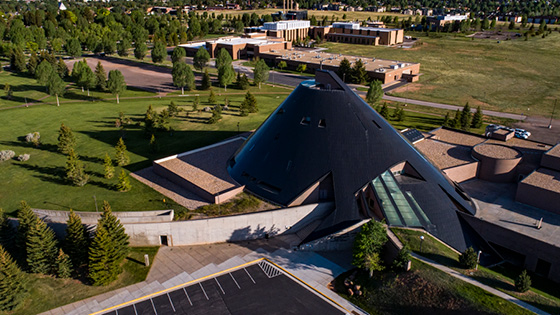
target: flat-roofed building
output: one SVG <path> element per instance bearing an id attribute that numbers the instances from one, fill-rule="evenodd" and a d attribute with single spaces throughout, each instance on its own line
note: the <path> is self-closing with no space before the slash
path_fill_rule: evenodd
<path id="1" fill-rule="evenodd" d="M 404 30 L 402 29 L 387 28 L 383 27 L 362 27 L 359 23 L 351 22 L 336 22 L 330 26 L 313 28 L 312 34 L 313 38 L 317 38 L 320 36 L 328 41 L 346 43 L 372 45 L 385 45 L 389 46 L 403 43 L 404 39 Z"/>
<path id="2" fill-rule="evenodd" d="M 468 19 L 468 15 L 464 15 L 456 14 L 458 15 L 453 15 L 447 14 L 449 15 L 445 15 L 429 16 L 427 19 L 428 24 L 433 28 L 443 28 L 446 24 L 453 23 L 458 23 L 464 20 Z"/>
<path id="3" fill-rule="evenodd" d="M 287 41 L 293 41 L 302 40 L 309 36 L 310 25 L 310 21 L 304 20 L 290 20 L 288 21 L 266 22 L 261 29 L 265 31 L 268 36 L 281 38 Z"/>
<path id="4" fill-rule="evenodd" d="M 295 70 L 299 64 L 305 64 L 308 72 L 312 73 L 319 69 L 338 71 L 339 64 L 345 58 L 349 60 L 352 65 L 359 60 L 362 60 L 367 73 L 370 78 L 380 80 L 383 84 L 404 79 L 410 81 L 417 81 L 420 67 L 419 63 L 404 62 L 393 60 L 388 60 L 365 57 L 353 56 L 320 52 L 307 52 L 287 50 L 270 50 L 257 56 L 272 64 L 275 64 L 281 61 L 285 61 L 288 67 Z"/>
<path id="5" fill-rule="evenodd" d="M 287 49 L 291 49 L 292 43 L 281 38 L 266 37 L 264 33 L 250 33 L 240 37 L 224 37 L 217 39 L 190 43 L 179 45 L 179 47 L 183 47 L 186 50 L 187 56 L 194 56 L 200 47 L 204 47 L 209 53 L 212 58 L 216 57 L 218 52 L 223 48 L 230 53 L 233 59 L 247 59 L 272 50 Z"/>

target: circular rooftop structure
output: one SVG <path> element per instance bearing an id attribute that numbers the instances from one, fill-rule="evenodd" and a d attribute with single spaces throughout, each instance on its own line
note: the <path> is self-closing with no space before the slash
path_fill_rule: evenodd
<path id="1" fill-rule="evenodd" d="M 473 156 L 475 153 L 478 155 L 493 159 L 507 160 L 520 158 L 522 157 L 522 153 L 516 149 L 511 147 L 499 144 L 487 143 L 483 143 L 473 147 Z"/>
<path id="2" fill-rule="evenodd" d="M 510 182 L 514 180 L 516 176 L 516 169 L 522 158 L 523 154 L 517 149 L 504 145 L 492 143 L 481 143 L 481 144 L 474 146 L 472 150 L 472 155 L 480 164 L 478 170 L 478 178 L 493 182 Z"/>

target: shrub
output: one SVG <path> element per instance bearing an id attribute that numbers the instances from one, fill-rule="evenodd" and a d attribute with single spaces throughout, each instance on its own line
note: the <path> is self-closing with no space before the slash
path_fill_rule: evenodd
<path id="1" fill-rule="evenodd" d="M 15 152 L 11 150 L 2 150 L 4 151 L 0 151 L 0 162 L 6 161 L 11 159 L 15 156 Z"/>
<path id="2" fill-rule="evenodd" d="M 24 162 L 29 160 L 30 156 L 29 154 L 24 154 L 20 155 L 17 157 L 18 161 Z"/>
<path id="3" fill-rule="evenodd" d="M 472 269 L 476 267 L 477 263 L 477 254 L 473 248 L 469 246 L 469 248 L 465 250 L 466 251 L 462 253 L 459 258 L 459 261 L 462 266 L 467 269 Z"/>
<path id="4" fill-rule="evenodd" d="M 394 269 L 399 270 L 406 270 L 408 262 L 408 261 L 412 260 L 411 259 L 410 251 L 408 245 L 404 245 L 402 249 L 399 252 L 397 256 L 393 262 L 393 265 Z"/>
<path id="5" fill-rule="evenodd" d="M 38 146 L 40 139 L 40 133 L 38 132 L 34 132 L 26 135 L 25 138 L 27 143 L 31 143 L 35 145 L 36 146 Z"/>
<path id="6" fill-rule="evenodd" d="M 523 270 L 516 280 L 515 283 L 515 287 L 518 291 L 522 293 L 527 292 L 530 288 L 532 283 L 531 280 L 530 276 L 528 275 L 526 270 Z"/>

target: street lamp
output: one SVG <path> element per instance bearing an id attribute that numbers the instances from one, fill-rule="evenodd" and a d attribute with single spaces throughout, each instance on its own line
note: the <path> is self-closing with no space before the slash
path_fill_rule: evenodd
<path id="1" fill-rule="evenodd" d="M 423 242 L 425 238 L 422 234 L 420 237 L 421 243 L 420 249 L 421 253 L 423 253 L 422 248 Z"/>
<path id="2" fill-rule="evenodd" d="M 480 262 L 480 257 L 482 252 L 480 249 L 478 252 L 477 259 L 477 263 L 475 269 L 476 270 L 478 270 L 478 265 Z"/>

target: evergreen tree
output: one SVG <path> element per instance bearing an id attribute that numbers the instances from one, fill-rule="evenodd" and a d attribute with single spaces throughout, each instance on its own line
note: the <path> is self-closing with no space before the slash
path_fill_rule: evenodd
<path id="1" fill-rule="evenodd" d="M 69 70 L 66 64 L 62 58 L 59 58 L 58 61 L 57 68 L 57 72 L 61 79 L 62 79 L 66 78 L 69 74 Z"/>
<path id="2" fill-rule="evenodd" d="M 123 93 L 126 89 L 127 87 L 126 83 L 122 74 L 119 70 L 111 70 L 109 73 L 108 77 L 107 86 L 113 95 L 116 95 L 117 104 L 119 104 L 119 94 Z"/>
<path id="3" fill-rule="evenodd" d="M 373 80 L 371 83 L 369 88 L 367 92 L 366 99 L 369 104 L 372 105 L 380 101 L 383 96 L 383 91 L 380 80 Z"/>
<path id="4" fill-rule="evenodd" d="M 402 108 L 401 107 L 397 113 L 396 117 L 397 121 L 401 122 L 405 120 L 406 116 L 406 113 L 404 109 Z"/>
<path id="5" fill-rule="evenodd" d="M 10 311 L 16 308 L 27 298 L 28 292 L 25 285 L 25 276 L 18 266 L 6 250 L 0 244 L 0 311 Z"/>
<path id="6" fill-rule="evenodd" d="M 351 64 L 348 59 L 344 58 L 340 63 L 338 70 L 338 74 L 341 79 L 345 82 L 351 78 L 352 69 Z"/>
<path id="7" fill-rule="evenodd" d="M 156 139 L 154 134 L 152 134 L 150 140 L 149 144 L 150 150 L 150 152 L 155 153 L 157 152 L 159 148 L 158 147 L 158 143 L 157 145 Z"/>
<path id="8" fill-rule="evenodd" d="M 170 117 L 174 117 L 178 115 L 180 110 L 177 105 L 176 105 L 174 101 L 171 101 L 169 105 L 168 106 L 167 110 L 169 114 Z"/>
<path id="9" fill-rule="evenodd" d="M 518 291 L 522 293 L 526 292 L 530 289 L 532 282 L 530 276 L 528 275 L 526 270 L 523 270 L 520 275 L 519 275 L 515 281 L 515 287 Z"/>
<path id="10" fill-rule="evenodd" d="M 135 46 L 134 53 L 135 58 L 139 60 L 143 60 L 145 58 L 147 51 L 147 47 L 145 43 L 143 42 L 135 42 Z"/>
<path id="11" fill-rule="evenodd" d="M 238 83 L 238 87 L 244 90 L 248 90 L 250 86 L 250 84 L 249 79 L 248 79 L 246 74 L 244 74 L 239 78 Z"/>
<path id="12" fill-rule="evenodd" d="M 480 106 L 479 107 L 478 105 L 477 110 L 473 116 L 471 127 L 476 129 L 481 127 L 483 123 L 483 115 Z"/>
<path id="13" fill-rule="evenodd" d="M 256 64 L 254 70 L 254 78 L 253 80 L 255 84 L 258 84 L 260 90 L 261 86 L 261 83 L 263 83 L 267 81 L 269 77 L 269 69 L 264 60 L 263 59 L 259 59 Z"/>
<path id="14" fill-rule="evenodd" d="M 383 118 L 388 119 L 389 119 L 389 111 L 386 103 L 384 103 L 379 113 Z"/>
<path id="15" fill-rule="evenodd" d="M 67 221 L 66 234 L 63 243 L 63 249 L 67 252 L 74 267 L 78 269 L 84 266 L 88 263 L 88 251 L 89 235 L 86 226 L 82 224 L 81 218 L 71 210 Z"/>
<path id="16" fill-rule="evenodd" d="M 106 154 L 104 158 L 104 164 L 103 162 L 104 168 L 104 177 L 107 179 L 111 179 L 114 175 L 114 168 L 112 160 L 108 154 L 106 152 Z"/>
<path id="17" fill-rule="evenodd" d="M 36 52 L 32 52 L 32 53 L 27 63 L 27 70 L 29 75 L 34 77 L 36 69 L 39 63 L 39 60 L 37 56 Z"/>
<path id="18" fill-rule="evenodd" d="M 442 124 L 442 126 L 446 127 L 450 127 L 451 125 L 451 121 L 449 116 L 449 112 L 447 112 L 444 118 L 444 120 Z"/>
<path id="19" fill-rule="evenodd" d="M 56 258 L 55 262 L 55 266 L 56 276 L 59 278 L 70 278 L 72 273 L 72 264 L 70 259 L 69 256 L 64 253 L 62 249 L 60 249 Z"/>
<path id="20" fill-rule="evenodd" d="M 478 263 L 478 259 L 476 251 L 471 247 L 468 247 L 464 252 L 460 254 L 459 258 L 459 262 L 461 266 L 467 269 L 474 269 Z"/>
<path id="21" fill-rule="evenodd" d="M 161 42 L 159 41 L 155 43 L 151 53 L 151 57 L 153 62 L 156 63 L 162 63 L 167 55 L 167 51 L 165 45 Z"/>
<path id="22" fill-rule="evenodd" d="M 89 249 L 89 253 L 88 276 L 92 284 L 96 286 L 107 285 L 116 280 L 121 272 L 120 266 L 117 262 L 117 251 L 111 238 L 106 229 L 99 225 L 98 225 L 96 233 Z"/>
<path id="23" fill-rule="evenodd" d="M 27 247 L 27 264 L 29 267 L 30 272 L 34 273 L 49 274 L 53 271 L 53 264 L 56 258 L 57 249 L 57 245 L 54 232 L 48 227 L 44 221 L 36 217 L 35 222 L 31 225 L 27 235 L 26 245 Z"/>
<path id="24" fill-rule="evenodd" d="M 66 169 L 66 179 L 72 182 L 76 186 L 83 187 L 89 180 L 89 175 L 85 171 L 85 167 L 81 161 L 80 161 L 78 156 L 72 148 L 67 156 Z"/>
<path id="25" fill-rule="evenodd" d="M 207 90 L 211 88 L 211 80 L 207 69 L 204 70 L 206 71 L 204 71 L 201 83 L 201 90 Z"/>
<path id="26" fill-rule="evenodd" d="M 174 64 L 178 62 L 182 62 L 184 57 L 186 56 L 186 52 L 184 48 L 182 47 L 175 47 L 175 48 L 173 51 L 171 59 L 172 59 L 172 63 Z"/>
<path id="27" fill-rule="evenodd" d="M 22 266 L 26 266 L 27 256 L 27 240 L 29 232 L 37 217 L 29 205 L 25 201 L 21 201 L 18 209 L 17 216 L 19 223 L 16 236 L 15 243 L 17 250 L 18 257 L 18 261 L 20 261 Z"/>
<path id="28" fill-rule="evenodd" d="M 216 102 L 216 97 L 214 92 L 211 88 L 210 93 L 208 99 L 208 103 L 213 104 L 217 103 Z"/>
<path id="29" fill-rule="evenodd" d="M 37 67 L 35 70 L 35 79 L 36 77 L 38 83 L 42 85 L 46 85 L 48 82 L 50 75 L 53 70 L 52 66 L 47 60 L 43 60 Z"/>
<path id="30" fill-rule="evenodd" d="M 95 87 L 97 78 L 85 61 L 83 61 L 84 65 L 81 69 L 80 73 L 78 74 L 77 85 L 81 87 L 83 92 L 84 88 L 86 88 L 89 97 L 90 93 L 89 95 L 89 89 Z"/>
<path id="31" fill-rule="evenodd" d="M 16 232 L 15 228 L 11 225 L 9 220 L 6 214 L 2 208 L 0 208 L 0 246 L 3 246 L 9 253 L 14 253 L 15 247 L 15 240 Z"/>
<path id="32" fill-rule="evenodd" d="M 144 120 L 145 126 L 145 132 L 147 133 L 151 133 L 155 127 L 157 119 L 157 114 L 153 108 L 151 104 L 150 104 L 145 114 Z"/>
<path id="33" fill-rule="evenodd" d="M 126 149 L 127 149 L 123 139 L 121 137 L 115 147 L 115 157 L 118 166 L 125 166 L 129 164 L 130 163 L 130 159 L 128 153 Z"/>
<path id="34" fill-rule="evenodd" d="M 116 216 L 112 214 L 112 210 L 110 204 L 106 201 L 104 201 L 103 208 L 103 212 L 98 222 L 98 227 L 100 226 L 107 231 L 117 253 L 116 259 L 118 264 L 128 255 L 129 249 L 128 247 L 129 243 L 129 236 L 125 232 L 125 230 L 120 221 Z"/>
<path id="35" fill-rule="evenodd" d="M 216 105 L 212 111 L 212 115 L 210 119 L 209 117 L 208 123 L 211 124 L 217 123 L 222 117 L 221 114 L 222 110 L 221 109 L 221 105 Z"/>
<path id="36" fill-rule="evenodd" d="M 248 91 L 245 96 L 245 98 L 241 104 L 240 108 L 241 114 L 241 116 L 246 116 L 250 113 L 254 113 L 258 112 L 257 99 Z"/>
<path id="37" fill-rule="evenodd" d="M 57 97 L 56 98 L 57 106 L 60 106 L 59 100 L 59 96 L 63 96 L 65 92 L 66 84 L 60 77 L 57 72 L 53 70 L 50 73 L 47 85 L 47 87 L 49 95 Z"/>
<path id="38" fill-rule="evenodd" d="M 461 113 L 460 118 L 460 128 L 463 130 L 467 130 L 467 132 L 470 128 L 472 118 L 472 114 L 468 102 L 467 102 L 464 107 Z"/>
<path id="39" fill-rule="evenodd" d="M 198 97 L 197 95 L 193 101 L 193 103 L 192 108 L 193 112 L 197 112 L 198 111 L 198 107 L 200 103 L 199 95 Z"/>
<path id="40" fill-rule="evenodd" d="M 99 60 L 98 63 L 95 69 L 95 78 L 96 76 L 95 84 L 96 88 L 101 91 L 105 91 L 107 88 L 107 75 L 105 71 L 103 66 Z"/>
<path id="41" fill-rule="evenodd" d="M 351 74 L 352 82 L 354 83 L 361 84 L 366 81 L 367 71 L 366 73 L 365 67 L 361 59 L 358 59 L 354 64 L 352 68 Z"/>
<path id="42" fill-rule="evenodd" d="M 461 126 L 461 113 L 459 109 L 457 109 L 455 115 L 454 120 L 453 118 L 451 127 L 457 129 L 459 129 Z"/>
<path id="43" fill-rule="evenodd" d="M 26 68 L 25 57 L 23 52 L 21 48 L 17 47 L 13 51 L 11 55 L 10 62 L 10 68 L 15 71 L 18 72 L 23 72 Z"/>

